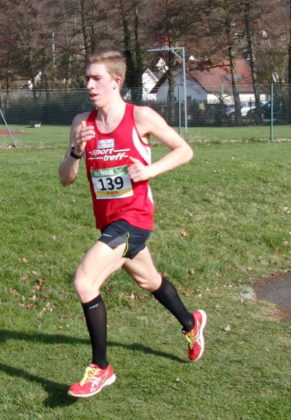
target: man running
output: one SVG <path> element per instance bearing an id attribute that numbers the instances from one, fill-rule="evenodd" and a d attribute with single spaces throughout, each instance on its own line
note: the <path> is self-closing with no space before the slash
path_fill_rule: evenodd
<path id="1" fill-rule="evenodd" d="M 108 362 L 106 353 L 107 341 L 107 325 L 106 308 L 101 295 L 101 288 L 106 279 L 122 266 L 140 287 L 151 292 L 156 299 L 175 316 L 181 325 L 188 344 L 188 355 L 191 360 L 199 360 L 204 350 L 203 331 L 207 321 L 206 313 L 202 310 L 189 312 L 180 299 L 174 286 L 158 272 L 152 260 L 146 241 L 153 229 L 154 207 L 149 179 L 173 169 L 191 160 L 194 153 L 187 143 L 162 117 L 149 107 L 133 105 L 124 101 L 120 92 L 125 77 L 126 69 L 125 59 L 120 52 L 108 50 L 91 55 L 86 70 L 86 80 L 89 97 L 96 110 L 77 115 L 73 120 L 69 147 L 59 170 L 61 184 L 66 187 L 77 178 L 81 156 L 85 159 L 97 228 L 101 231 L 100 237 L 84 256 L 75 274 L 74 287 L 81 301 L 92 346 L 92 359 L 82 380 L 72 385 L 68 392 L 70 396 L 86 398 L 97 394 L 105 387 L 111 385 L 116 379 L 112 366 Z M 156 162 L 151 163 L 150 135 L 169 148 L 169 152 Z"/>

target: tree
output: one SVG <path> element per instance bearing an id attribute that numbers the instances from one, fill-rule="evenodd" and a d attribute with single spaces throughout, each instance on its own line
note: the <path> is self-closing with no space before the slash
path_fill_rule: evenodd
<path id="1" fill-rule="evenodd" d="M 291 120 L 291 0 L 289 0 L 289 33 L 288 52 L 288 97 L 289 101 L 288 105 L 289 113 L 288 120 L 290 124 Z"/>
<path id="2" fill-rule="evenodd" d="M 33 87 L 35 83 L 35 77 L 38 72 L 47 59 L 47 50 L 46 52 L 48 38 L 44 21 L 45 0 L 36 1 L 36 0 L 11 0 L 6 2 L 3 12 L 5 17 L 7 31 L 3 38 L 6 38 L 5 49 L 9 66 L 6 70 L 6 74 L 10 75 L 6 82 L 6 87 L 10 87 L 10 81 L 20 75 L 24 78 L 30 79 Z"/>
<path id="3" fill-rule="evenodd" d="M 209 0 L 206 5 L 204 12 L 205 12 L 204 20 L 207 36 L 212 38 L 212 43 L 210 51 L 215 49 L 219 53 L 213 54 L 212 58 L 217 58 L 223 61 L 227 58 L 229 63 L 231 79 L 232 92 L 235 108 L 235 123 L 241 123 L 241 107 L 240 98 L 237 80 L 236 65 L 237 58 L 241 57 L 245 48 L 243 27 L 242 23 L 243 19 L 243 15 L 242 0 Z"/>
<path id="4" fill-rule="evenodd" d="M 144 66 L 155 61 L 157 56 L 146 52 L 148 48 L 166 45 L 170 47 L 181 46 L 186 47 L 186 54 L 221 61 L 229 60 L 234 82 L 234 97 L 237 98 L 235 68 L 231 63 L 243 56 L 249 58 L 252 71 L 256 102 L 258 101 L 257 85 L 264 83 L 284 84 L 291 79 L 291 23 L 290 0 L 209 0 L 96 0 L 2 0 L 0 4 L 0 86 L 8 89 L 19 86 L 30 80 L 34 86 L 35 75 L 41 73 L 41 87 L 45 88 L 81 86 L 83 82 L 84 66 L 88 55 L 97 48 L 117 48 L 123 50 L 127 58 L 128 70 L 126 85 L 130 87 L 141 86 Z M 173 80 L 172 74 L 175 65 L 182 65 L 170 52 L 164 55 L 169 69 L 169 101 L 174 107 Z M 140 102 L 140 91 L 134 100 Z M 235 99 L 237 109 L 239 101 Z"/>
<path id="5" fill-rule="evenodd" d="M 121 22 L 122 22 L 124 51 L 127 63 L 127 72 L 125 84 L 127 87 L 131 88 L 131 94 L 132 100 L 136 103 L 142 103 L 142 75 L 144 70 L 140 39 L 140 8 L 141 6 L 139 0 L 127 1 L 119 0 L 119 6 Z"/>
<path id="6" fill-rule="evenodd" d="M 256 0 L 244 0 L 244 11 L 243 9 L 244 17 L 245 29 L 248 51 L 249 60 L 250 64 L 252 81 L 254 92 L 255 98 L 256 116 L 258 121 L 262 120 L 261 119 L 260 108 L 261 101 L 260 100 L 260 90 L 257 84 L 257 76 L 256 63 L 254 49 L 253 35 L 253 31 L 259 18 L 260 10 Z"/>
<path id="7" fill-rule="evenodd" d="M 12 27 L 12 22 L 11 9 L 8 7 L 7 0 L 0 3 L 0 27 L 3 29 L 0 33 L 0 61 L 3 65 L 0 67 L 0 71 L 1 83 L 0 87 L 8 90 L 10 89 L 11 81 L 13 71 L 12 66 L 12 59 L 14 39 Z"/>
<path id="8" fill-rule="evenodd" d="M 173 71 L 177 65 L 182 66 L 181 60 L 179 60 L 171 51 L 171 47 L 185 46 L 189 38 L 192 28 L 196 21 L 192 2 L 185 0 L 176 1 L 174 0 L 151 0 L 149 3 L 150 10 L 155 10 L 155 14 L 151 16 L 147 29 L 148 39 L 152 40 L 151 47 L 169 47 L 169 51 L 164 53 L 158 53 L 166 62 L 168 69 L 167 76 L 169 89 L 168 90 L 168 119 L 172 124 L 174 121 L 176 112 L 175 107 Z M 156 57 L 154 61 L 156 62 Z"/>

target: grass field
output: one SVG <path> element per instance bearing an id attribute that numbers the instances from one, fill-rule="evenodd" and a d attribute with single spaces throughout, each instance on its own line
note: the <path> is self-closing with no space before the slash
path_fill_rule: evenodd
<path id="1" fill-rule="evenodd" d="M 227 141 L 244 141 L 249 142 L 264 141 L 268 141 L 271 135 L 269 126 L 263 126 L 214 127 L 189 127 L 186 135 L 182 127 L 182 133 L 187 139 L 196 143 L 204 142 L 221 143 Z M 16 131 L 19 133 L 13 136 L 17 147 L 54 147 L 59 145 L 68 137 L 69 127 L 61 126 L 43 126 L 39 128 L 32 128 L 26 125 L 9 125 L 11 132 Z M 291 140 L 291 125 L 274 125 L 273 130 L 273 138 L 279 140 Z M 0 135 L 0 146 L 8 146 L 12 141 L 8 135 Z M 0 124 L 0 131 L 6 129 L 5 126 Z"/>
<path id="2" fill-rule="evenodd" d="M 84 367 L 90 358 L 90 348 L 80 305 L 71 287 L 71 279 L 81 256 L 96 239 L 89 192 L 83 165 L 79 177 L 73 185 L 65 189 L 59 185 L 57 171 L 67 143 L 68 127 L 42 127 L 38 129 L 23 128 L 26 148 L 0 149 L 1 180 L 0 203 L 1 250 L 0 257 L 0 299 L 2 311 L 0 334 L 1 419 L 129 419 L 286 420 L 290 418 L 290 372 L 291 324 L 280 322 L 277 307 L 250 299 L 250 287 L 260 278 L 275 272 L 291 269 L 291 191 L 290 186 L 291 142 L 239 142 L 194 144 L 196 158 L 188 165 L 151 181 L 157 207 L 156 228 L 149 242 L 156 264 L 175 284 L 189 309 L 204 308 L 209 316 L 205 356 L 196 363 L 188 363 L 185 343 L 178 324 L 151 296 L 137 288 L 123 272 L 119 272 L 105 285 L 103 295 L 108 308 L 109 359 L 117 373 L 117 382 L 97 396 L 87 400 L 74 400 L 66 396 L 67 387 L 82 376 Z M 165 151 L 161 146 L 153 145 L 154 159 L 159 158 Z"/>

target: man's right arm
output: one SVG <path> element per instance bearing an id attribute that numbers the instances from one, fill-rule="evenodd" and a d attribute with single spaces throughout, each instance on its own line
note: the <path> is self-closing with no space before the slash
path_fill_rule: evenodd
<path id="1" fill-rule="evenodd" d="M 82 155 L 84 152 L 86 146 L 86 142 L 92 137 L 92 128 L 86 126 L 86 120 L 88 116 L 88 113 L 82 113 L 84 114 L 79 114 L 74 118 L 71 129 L 69 146 L 67 150 L 64 158 L 62 162 L 59 167 L 59 175 L 61 184 L 65 187 L 73 183 L 77 176 L 79 171 L 80 159 L 77 159 L 71 156 L 71 148 L 74 147 L 74 151 L 75 155 Z"/>

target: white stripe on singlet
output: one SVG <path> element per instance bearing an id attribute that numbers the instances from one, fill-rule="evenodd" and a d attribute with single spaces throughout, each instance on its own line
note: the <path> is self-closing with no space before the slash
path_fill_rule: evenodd
<path id="1" fill-rule="evenodd" d="M 134 126 L 133 128 L 132 137 L 133 143 L 135 147 L 139 153 L 146 162 L 147 164 L 151 164 L 151 149 L 149 145 L 143 144 Z"/>

